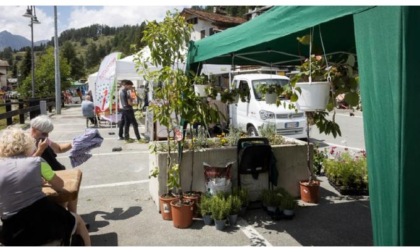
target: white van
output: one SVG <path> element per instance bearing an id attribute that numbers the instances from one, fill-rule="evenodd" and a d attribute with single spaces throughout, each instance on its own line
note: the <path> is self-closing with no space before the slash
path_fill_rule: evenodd
<path id="1" fill-rule="evenodd" d="M 231 86 L 241 90 L 249 90 L 249 101 L 242 102 L 240 98 L 237 104 L 231 104 L 229 109 L 232 126 L 248 133 L 248 135 L 255 136 L 260 136 L 260 127 L 264 125 L 264 124 L 276 126 L 276 132 L 281 135 L 295 138 L 302 139 L 307 137 L 306 128 L 307 126 L 305 113 L 302 111 L 297 111 L 286 108 L 282 105 L 278 106 L 275 104 L 267 104 L 260 93 L 256 89 L 256 85 L 266 84 L 275 82 L 279 85 L 287 85 L 290 81 L 288 77 L 272 74 L 241 74 L 234 76 Z"/>

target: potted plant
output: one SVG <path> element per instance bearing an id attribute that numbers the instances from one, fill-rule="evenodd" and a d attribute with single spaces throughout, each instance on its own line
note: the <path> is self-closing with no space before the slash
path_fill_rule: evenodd
<path id="1" fill-rule="evenodd" d="M 272 214 L 276 212 L 281 201 L 282 195 L 278 192 L 274 190 L 268 189 L 264 189 L 261 193 L 261 200 L 263 205 L 269 213 L 270 214 Z"/>
<path id="2" fill-rule="evenodd" d="M 290 83 L 292 88 L 291 101 L 295 102 L 297 108 L 305 111 L 308 118 L 309 125 L 315 125 L 319 128 L 320 133 L 331 134 L 335 137 L 341 134 L 340 127 L 335 121 L 335 113 L 336 103 L 338 99 L 343 99 L 344 102 L 350 106 L 359 106 L 360 99 L 359 86 L 359 80 L 355 60 L 355 56 L 350 54 L 345 56 L 339 55 L 332 57 L 310 54 L 310 57 L 303 62 L 298 68 L 298 73 L 291 77 Z M 298 38 L 300 43 L 311 46 L 311 40 L 309 35 Z M 315 106 L 306 105 L 305 102 L 311 100 L 317 104 Z M 329 112 L 334 112 L 331 120 L 327 119 Z M 318 85 L 323 93 L 321 96 L 321 91 L 315 90 Z M 306 88 L 307 86 L 309 90 L 301 90 Z M 306 99 L 302 95 L 307 95 Z M 301 106 L 300 103 L 305 105 Z"/>
<path id="3" fill-rule="evenodd" d="M 249 195 L 248 191 L 244 188 L 235 187 L 234 189 L 233 187 L 232 195 L 238 196 L 240 198 L 241 202 L 241 209 L 239 213 L 239 214 L 243 216 L 245 213 L 249 203 Z M 236 146 L 236 143 L 235 144 Z"/>
<path id="4" fill-rule="evenodd" d="M 366 153 L 367 152 L 363 151 L 352 153 L 348 150 L 341 152 L 335 150 L 335 148 L 332 148 L 330 153 L 333 153 L 333 158 L 326 159 L 324 163 L 325 169 L 325 173 L 327 177 L 330 184 L 335 188 L 343 195 L 368 195 L 368 173 L 367 166 Z"/>
<path id="5" fill-rule="evenodd" d="M 202 192 L 196 191 L 185 191 L 187 192 L 183 192 L 183 198 L 191 200 L 193 203 L 193 217 L 200 217 L 199 205 L 200 205 L 202 194 Z"/>
<path id="6" fill-rule="evenodd" d="M 296 200 L 289 194 L 285 194 L 282 198 L 280 204 L 282 210 L 285 217 L 290 217 L 294 216 L 295 212 L 295 207 L 296 209 L 297 204 Z"/>
<path id="7" fill-rule="evenodd" d="M 219 194 L 212 196 L 212 201 L 211 206 L 212 206 L 211 210 L 213 218 L 215 222 L 215 226 L 217 230 L 223 230 L 225 227 L 227 218 L 230 211 L 230 205 L 223 195 Z"/>
<path id="8" fill-rule="evenodd" d="M 277 99 L 284 91 L 283 87 L 280 85 L 273 83 L 261 83 L 256 87 L 256 91 L 260 93 L 260 95 L 265 97 L 265 100 L 267 104 L 275 104 L 277 100 Z"/>
<path id="9" fill-rule="evenodd" d="M 205 225 L 210 225 L 213 223 L 212 210 L 212 200 L 210 195 L 209 195 L 206 194 L 201 197 L 201 200 L 199 204 L 199 210 L 200 212 Z"/>
<path id="10" fill-rule="evenodd" d="M 355 59 L 353 55 L 349 55 L 345 61 L 330 58 L 329 60 L 324 56 L 316 55 L 312 54 L 312 35 L 307 35 L 297 39 L 304 45 L 309 45 L 310 51 L 310 57 L 301 64 L 298 68 L 299 72 L 291 78 L 291 84 L 294 93 L 291 100 L 297 103 L 297 108 L 305 110 L 307 121 L 307 125 L 315 125 L 319 128 L 320 133 L 331 134 L 335 137 L 341 134 L 340 127 L 335 121 L 335 105 L 337 96 L 344 95 L 348 97 L 348 101 L 350 105 L 355 106 L 359 104 L 358 81 L 357 72 L 353 68 L 355 64 Z M 319 189 L 320 181 L 316 179 L 311 166 L 310 157 L 309 128 L 307 126 L 307 166 L 309 175 L 309 179 L 300 182 L 301 196 L 303 201 L 311 203 L 318 203 L 319 199 Z M 320 86 L 325 96 L 318 100 L 315 99 L 316 97 L 321 98 L 320 92 L 313 90 L 316 86 Z M 314 100 L 316 104 L 312 107 L 305 103 L 312 99 L 311 95 L 315 95 Z M 333 111 L 332 120 L 327 119 L 328 111 Z M 318 82 L 322 82 L 322 84 L 311 85 L 313 81 Z M 299 84 L 302 81 L 309 81 L 307 85 Z M 304 90 L 308 85 L 311 86 L 308 90 Z M 304 106 L 299 105 L 304 100 Z"/>
<path id="11" fill-rule="evenodd" d="M 166 127 L 167 135 L 167 160 L 166 164 L 167 178 L 167 191 L 164 196 L 173 196 L 173 189 L 178 189 L 178 204 L 183 203 L 181 185 L 179 174 L 180 155 L 178 155 L 178 160 L 174 162 L 172 153 L 176 151 L 172 147 L 171 141 L 178 144 L 178 154 L 181 153 L 179 148 L 183 139 L 180 118 L 184 117 L 184 112 L 188 106 L 190 100 L 195 98 L 190 86 L 190 78 L 183 70 L 172 67 L 179 62 L 184 62 L 184 56 L 178 53 L 185 49 L 185 45 L 188 44 L 192 28 L 179 13 L 173 13 L 168 12 L 163 22 L 159 23 L 151 22 L 147 24 L 141 41 L 149 47 L 151 56 L 144 61 L 141 54 L 134 58 L 139 68 L 139 72 L 144 75 L 147 80 L 163 84 L 157 86 L 154 91 L 154 99 L 149 106 L 154 122 L 158 122 L 162 125 Z M 168 44 L 166 40 L 164 41 L 157 39 L 163 34 L 168 38 L 172 38 L 176 42 Z M 161 176 L 157 167 L 151 176 Z M 157 70 L 150 70 L 148 64 L 155 66 Z M 171 132 L 174 138 L 171 138 Z"/>
<path id="12" fill-rule="evenodd" d="M 176 196 L 177 197 L 170 202 L 171 210 L 171 215 L 174 226 L 178 228 L 187 228 L 191 226 L 193 221 L 194 207 L 195 201 L 185 197 L 181 189 L 180 180 L 180 173 L 179 164 L 174 164 L 169 171 L 168 182 L 168 187 L 173 189 L 177 192 Z"/>
<path id="13" fill-rule="evenodd" d="M 154 92 L 153 102 L 150 103 L 149 108 L 153 116 L 153 120 L 165 126 L 167 134 L 166 141 L 166 150 L 167 156 L 166 167 L 168 183 L 171 179 L 177 179 L 178 199 L 178 205 L 187 201 L 183 197 L 182 188 L 185 188 L 181 182 L 180 176 L 176 176 L 170 173 L 175 172 L 175 166 L 178 173 L 181 173 L 181 167 L 176 165 L 182 163 L 183 151 L 183 147 L 185 142 L 186 128 L 187 123 L 191 124 L 190 130 L 192 133 L 192 125 L 199 123 L 206 127 L 215 120 L 220 118 L 218 111 L 209 105 L 207 101 L 196 95 L 192 85 L 194 82 L 204 84 L 209 82 L 208 78 L 204 75 L 196 76 L 190 73 L 185 73 L 184 70 L 174 67 L 179 63 L 185 62 L 185 55 L 180 53 L 188 43 L 192 29 L 192 25 L 187 23 L 185 19 L 178 13 L 173 13 L 168 12 L 163 22 L 159 23 L 151 22 L 146 25 L 142 41 L 145 45 L 149 47 L 151 56 L 144 60 L 144 57 L 136 57 L 140 72 L 149 81 L 162 84 L 155 87 Z M 160 39 L 163 35 L 167 38 L 171 38 L 173 42 L 169 43 L 165 40 Z M 173 189 L 168 187 L 166 194 L 170 194 Z M 149 70 L 149 64 L 153 65 L 155 70 Z M 194 167 L 194 158 L 192 158 L 191 166 Z M 192 191 L 192 181 L 189 190 Z M 175 161 L 175 153 L 178 153 Z M 195 169 L 191 169 L 191 174 L 194 170 Z"/>
<path id="14" fill-rule="evenodd" d="M 190 73 L 195 77 L 193 77 L 194 84 L 193 82 L 194 90 L 195 94 L 199 97 L 205 97 L 207 96 L 207 92 L 206 90 L 212 85 L 209 83 L 209 79 L 208 76 L 203 74 L 201 75 L 196 75 L 194 76 L 194 73 Z"/>
<path id="15" fill-rule="evenodd" d="M 242 202 L 239 196 L 230 194 L 227 199 L 227 200 L 230 206 L 229 207 L 230 210 L 228 216 L 228 221 L 230 226 L 232 226 L 236 225 L 237 219 L 238 216 L 241 210 L 242 204 Z"/>

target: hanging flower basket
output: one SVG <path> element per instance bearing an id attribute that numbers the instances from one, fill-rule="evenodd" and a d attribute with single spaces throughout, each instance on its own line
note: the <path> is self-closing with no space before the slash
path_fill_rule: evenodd
<path id="1" fill-rule="evenodd" d="M 325 110 L 329 100 L 330 82 L 325 81 L 323 82 L 298 82 L 295 87 L 300 87 L 302 93 L 297 92 L 298 98 L 296 105 L 297 105 L 297 109 L 304 111 L 321 111 Z"/>

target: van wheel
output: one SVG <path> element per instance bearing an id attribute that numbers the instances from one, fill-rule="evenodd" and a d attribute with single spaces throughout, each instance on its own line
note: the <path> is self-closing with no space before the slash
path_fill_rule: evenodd
<path id="1" fill-rule="evenodd" d="M 254 126 L 250 126 L 247 128 L 247 132 L 248 136 L 258 136 L 258 133 L 255 127 Z"/>

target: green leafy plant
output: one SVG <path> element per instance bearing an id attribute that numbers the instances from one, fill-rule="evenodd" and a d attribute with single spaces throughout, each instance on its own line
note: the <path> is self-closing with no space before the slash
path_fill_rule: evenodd
<path id="1" fill-rule="evenodd" d="M 274 123 L 264 123 L 263 125 L 259 127 L 259 130 L 261 137 L 264 137 L 268 139 L 270 144 L 273 145 L 278 145 L 283 144 L 287 142 L 284 137 L 278 134 L 277 135 L 276 126 Z"/>
<path id="2" fill-rule="evenodd" d="M 295 199 L 292 195 L 288 194 L 285 194 L 282 198 L 280 204 L 281 209 L 293 210 L 297 207 L 297 203 Z"/>
<path id="3" fill-rule="evenodd" d="M 202 195 L 201 199 L 200 200 L 199 206 L 200 212 L 202 216 L 207 215 L 212 215 L 212 201 L 211 196 L 207 195 Z"/>
<path id="4" fill-rule="evenodd" d="M 185 61 L 185 55 L 181 52 L 185 51 L 189 41 L 192 27 L 179 12 L 172 13 L 168 11 L 163 21 L 159 23 L 153 21 L 146 24 L 141 42 L 150 48 L 150 57 L 143 57 L 141 52 L 135 56 L 134 60 L 138 69 L 139 73 L 143 75 L 146 80 L 159 84 L 154 87 L 154 101 L 150 103 L 149 108 L 153 115 L 153 120 L 166 127 L 167 139 L 166 144 L 168 181 L 173 163 L 181 163 L 183 145 L 185 139 L 183 129 L 186 121 L 192 125 L 196 123 L 200 123 L 206 126 L 216 120 L 219 120 L 219 112 L 202 99 L 196 96 L 192 85 L 194 81 L 205 83 L 207 80 L 205 75 L 196 76 L 192 74 L 185 73 L 182 69 L 175 68 L 174 66 Z M 171 153 L 178 151 L 178 158 L 177 162 L 173 162 Z M 191 141 L 192 149 L 194 149 L 194 141 Z M 149 68 L 149 65 L 154 66 L 154 69 Z M 153 151 L 157 150 L 155 144 Z M 169 138 L 172 134 L 175 138 Z"/>
<path id="5" fill-rule="evenodd" d="M 176 190 L 180 188 L 181 188 L 180 181 L 180 173 L 179 164 L 175 164 L 169 169 L 168 173 L 168 177 L 167 184 L 168 188 Z"/>
<path id="6" fill-rule="evenodd" d="M 150 50 L 150 57 L 144 59 L 142 53 L 139 53 L 134 60 L 139 71 L 139 73 L 144 75 L 147 80 L 159 83 L 154 90 L 154 100 L 150 103 L 149 107 L 153 114 L 153 119 L 166 127 L 167 135 L 170 136 L 172 131 L 175 136 L 180 127 L 180 118 L 184 116 L 186 110 L 190 107 L 184 102 L 194 98 L 194 94 L 190 87 L 191 79 L 180 69 L 173 69 L 174 63 L 183 62 L 185 57 L 179 52 L 183 51 L 188 43 L 192 29 L 192 25 L 188 24 L 182 16 L 178 12 L 172 13 L 168 11 L 163 21 L 159 23 L 155 22 L 147 22 L 141 42 L 148 46 Z M 180 146 L 179 139 L 172 139 L 167 136 L 167 168 L 168 184 L 176 185 L 175 181 L 170 181 L 171 172 L 173 172 L 174 163 L 171 156 L 172 150 L 171 140 L 178 143 L 178 147 Z M 159 69 L 153 70 L 149 69 L 149 63 Z M 168 187 L 168 194 L 170 192 Z"/>
<path id="7" fill-rule="evenodd" d="M 222 220 L 226 219 L 230 212 L 230 205 L 228 201 L 223 197 L 219 195 L 216 195 L 212 197 L 211 209 L 212 215 L 215 220 Z"/>
<path id="8" fill-rule="evenodd" d="M 318 145 L 314 145 L 313 156 L 313 169 L 314 173 L 318 175 L 322 173 L 324 170 L 324 163 L 325 161 L 328 157 L 328 153 L 326 149 L 320 150 L 319 146 Z"/>
<path id="9" fill-rule="evenodd" d="M 256 88 L 257 92 L 261 93 L 263 95 L 267 94 L 271 94 L 275 93 L 278 97 L 279 96 L 284 92 L 284 88 L 280 85 L 275 83 L 264 84 L 266 83 L 260 83 Z"/>
<path id="10" fill-rule="evenodd" d="M 283 195 L 280 192 L 268 189 L 264 189 L 261 193 L 261 199 L 262 203 L 266 206 L 274 206 L 276 207 L 280 205 L 281 201 Z"/>
<path id="11" fill-rule="evenodd" d="M 321 133 L 332 134 L 335 138 L 337 135 L 341 136 L 340 126 L 335 121 L 335 111 L 337 100 L 344 96 L 344 101 L 351 106 L 358 106 L 360 101 L 359 84 L 359 80 L 355 66 L 354 55 L 348 55 L 348 59 L 341 59 L 337 62 L 329 61 L 324 57 L 319 55 L 311 55 L 309 60 L 305 60 L 298 68 L 299 72 L 291 78 L 291 86 L 296 89 L 297 92 L 301 92 L 300 88 L 295 87 L 297 82 L 308 82 L 311 76 L 312 81 L 329 81 L 331 85 L 330 95 L 328 103 L 325 111 L 321 111 L 307 112 L 310 118 L 309 123 L 318 127 Z M 333 112 L 332 119 L 327 119 L 329 112 Z M 293 97 L 293 101 L 297 101 L 297 95 Z"/>
<path id="12" fill-rule="evenodd" d="M 232 194 L 228 196 L 227 200 L 230 205 L 230 210 L 229 214 L 239 214 L 240 211 L 242 206 L 242 202 L 240 197 Z"/>
<path id="13" fill-rule="evenodd" d="M 332 148 L 330 152 L 334 158 L 328 159 L 326 160 L 324 165 L 325 169 L 325 173 L 327 177 L 330 181 L 336 185 L 346 187 L 363 188 L 367 188 L 368 182 L 368 172 L 366 156 L 366 152 L 362 151 L 355 153 L 350 153 L 347 149 L 343 152 L 336 151 L 336 148 Z"/>
<path id="14" fill-rule="evenodd" d="M 234 189 L 233 187 L 232 195 L 238 196 L 240 198 L 242 205 L 242 207 L 247 206 L 248 206 L 249 202 L 249 193 L 247 189 L 243 188 L 235 187 Z"/>

